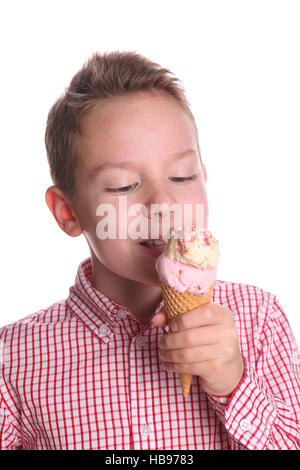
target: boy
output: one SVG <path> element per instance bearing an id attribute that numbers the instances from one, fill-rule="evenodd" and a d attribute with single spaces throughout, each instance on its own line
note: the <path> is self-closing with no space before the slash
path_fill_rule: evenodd
<path id="1" fill-rule="evenodd" d="M 102 55 L 94 54 L 72 80 L 69 86 L 49 112 L 45 140 L 53 184 L 46 192 L 46 202 L 60 228 L 70 236 L 85 235 L 91 256 L 80 264 L 75 283 L 66 299 L 1 329 L 2 359 L 0 436 L 3 449 L 300 449 L 300 401 L 299 366 L 297 347 L 285 315 L 275 296 L 253 286 L 221 281 L 216 281 L 212 304 L 186 312 L 168 331 L 155 262 L 164 247 L 151 247 L 151 236 L 135 239 L 124 237 L 100 239 L 98 230 L 99 206 L 113 207 L 117 229 L 121 223 L 120 199 L 125 197 L 128 205 L 141 204 L 148 209 L 146 220 L 150 227 L 154 215 L 159 217 L 159 235 L 154 238 L 161 238 L 162 204 L 204 206 L 204 224 L 207 228 L 206 170 L 201 158 L 195 121 L 179 82 L 165 69 L 134 52 L 114 52 Z M 194 374 L 190 395 L 183 399 L 179 377 L 180 372 Z M 150 211 L 156 203 L 160 208 L 156 215 Z M 128 226 L 135 215 L 128 211 Z"/>

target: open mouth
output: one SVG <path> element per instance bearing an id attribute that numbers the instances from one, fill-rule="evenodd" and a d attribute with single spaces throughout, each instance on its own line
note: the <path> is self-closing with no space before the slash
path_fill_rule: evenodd
<path id="1" fill-rule="evenodd" d="M 149 240 L 141 242 L 139 244 L 142 248 L 150 254 L 155 255 L 153 256 L 158 256 L 163 253 L 164 250 L 166 246 L 166 242 L 162 239 L 159 239 L 155 240 Z"/>
<path id="2" fill-rule="evenodd" d="M 156 239 L 154 240 L 149 240 L 139 243 L 143 246 L 150 247 L 165 247 L 166 244 L 164 240 L 162 239 Z"/>

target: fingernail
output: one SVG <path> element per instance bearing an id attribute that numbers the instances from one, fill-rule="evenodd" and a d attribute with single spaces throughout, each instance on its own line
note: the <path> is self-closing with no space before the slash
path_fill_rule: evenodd
<path id="1" fill-rule="evenodd" d="M 176 320 L 173 320 L 170 324 L 170 331 L 173 332 L 177 332 L 178 328 L 178 325 Z"/>

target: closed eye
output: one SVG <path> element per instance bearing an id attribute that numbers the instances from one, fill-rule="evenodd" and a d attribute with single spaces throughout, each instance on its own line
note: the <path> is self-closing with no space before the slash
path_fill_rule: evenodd
<path id="1" fill-rule="evenodd" d="M 106 191 L 109 192 L 117 193 L 120 192 L 128 192 L 132 188 L 138 184 L 139 183 L 134 183 L 134 184 L 119 188 L 106 188 Z"/>
<path id="2" fill-rule="evenodd" d="M 134 184 L 119 188 L 106 188 L 106 191 L 109 192 L 115 193 L 122 192 L 127 192 L 129 191 L 139 183 L 134 183 Z M 187 181 L 191 181 L 197 179 L 198 175 L 199 174 L 195 174 L 188 177 L 171 177 L 170 179 L 171 181 L 179 183 Z"/>
<path id="3" fill-rule="evenodd" d="M 194 175 L 187 177 L 171 177 L 170 179 L 175 182 L 179 182 L 179 183 L 181 182 L 195 180 L 198 176 L 198 174 L 194 174 Z"/>

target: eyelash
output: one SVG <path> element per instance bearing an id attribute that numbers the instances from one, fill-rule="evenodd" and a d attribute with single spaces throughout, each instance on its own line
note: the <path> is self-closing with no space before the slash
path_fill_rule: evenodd
<path id="1" fill-rule="evenodd" d="M 194 175 L 187 177 L 174 177 L 172 178 L 173 182 L 175 180 L 181 180 L 176 182 L 196 180 L 195 179 L 197 178 L 198 174 L 194 174 Z"/>
<path id="2" fill-rule="evenodd" d="M 134 186 L 134 185 L 135 184 L 120 188 L 106 188 L 106 191 L 109 192 L 117 193 L 119 192 L 124 193 L 122 192 L 127 192 L 130 190 L 127 188 L 130 188 Z M 176 182 L 192 181 L 196 179 L 198 175 L 197 174 L 187 177 L 174 177 L 173 176 L 172 181 L 177 180 Z"/>

